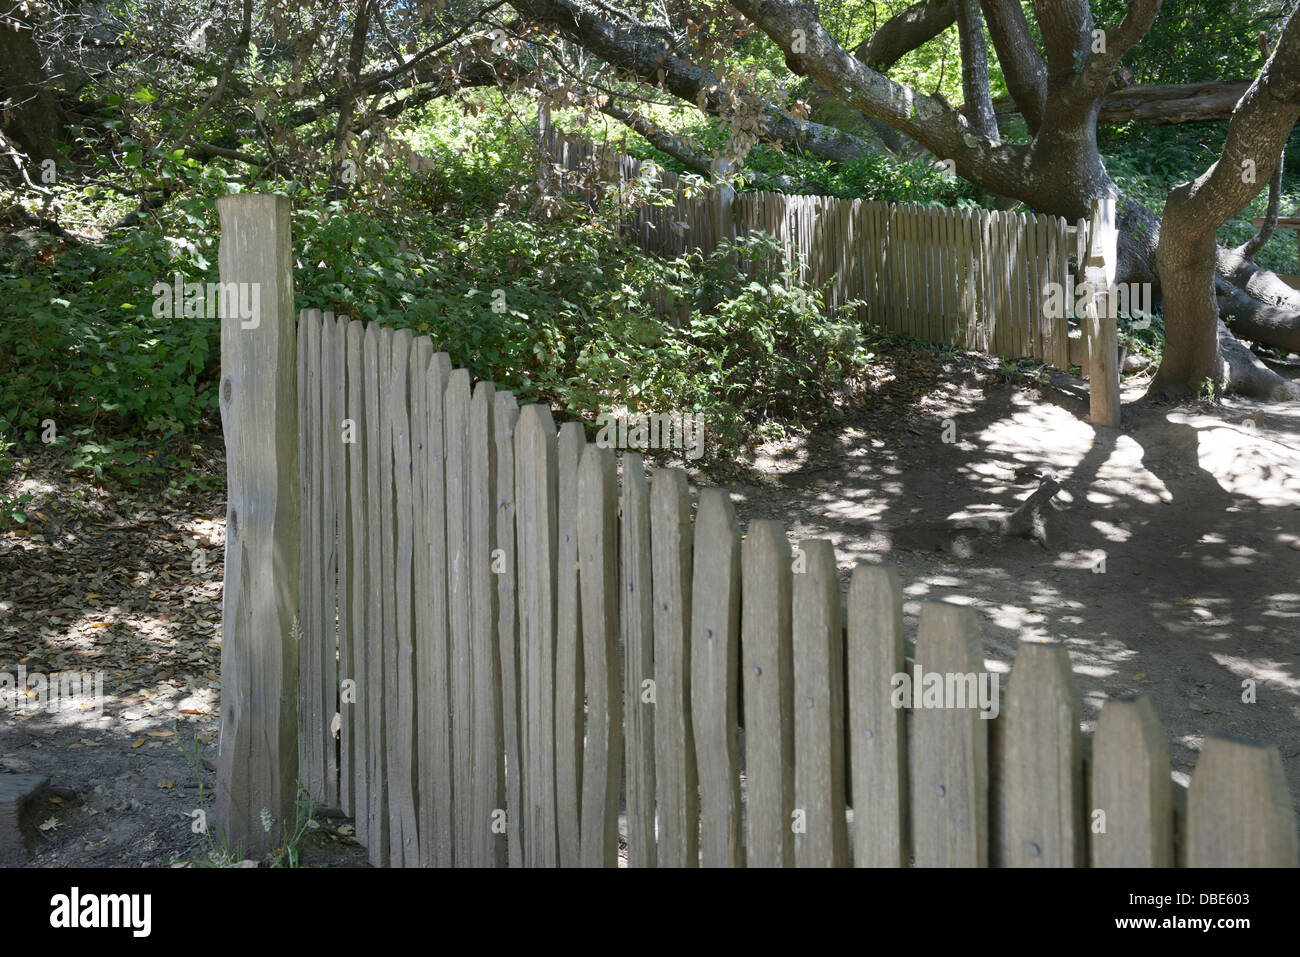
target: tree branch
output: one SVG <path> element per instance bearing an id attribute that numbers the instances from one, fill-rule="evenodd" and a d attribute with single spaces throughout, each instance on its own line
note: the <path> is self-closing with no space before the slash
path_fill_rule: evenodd
<path id="1" fill-rule="evenodd" d="M 994 143 L 1001 142 L 991 98 L 984 28 L 978 0 L 955 0 L 958 10 L 957 20 L 962 61 L 962 83 L 965 102 L 963 112 L 976 131 Z"/>
<path id="2" fill-rule="evenodd" d="M 965 117 L 940 100 L 888 79 L 850 55 L 826 32 L 814 14 L 799 0 L 735 0 L 735 6 L 783 49 L 788 66 L 796 73 L 811 76 L 859 111 L 905 133 L 942 158 L 954 160 L 958 173 L 968 180 L 1002 195 L 1017 195 L 1023 191 L 1028 151 L 1024 147 L 994 143 L 987 137 L 978 135 Z M 796 36 L 801 39 L 796 50 Z"/>
<path id="3" fill-rule="evenodd" d="M 854 50 L 854 56 L 872 69 L 885 74 L 903 56 L 942 33 L 955 22 L 957 11 L 957 0 L 919 0 L 888 20 Z"/>
<path id="4" fill-rule="evenodd" d="M 982 0 L 982 6 L 989 32 L 1009 91 L 1025 120 L 1030 133 L 1036 133 L 1042 122 L 1046 101 L 1046 66 L 1034 41 L 1019 0 Z"/>

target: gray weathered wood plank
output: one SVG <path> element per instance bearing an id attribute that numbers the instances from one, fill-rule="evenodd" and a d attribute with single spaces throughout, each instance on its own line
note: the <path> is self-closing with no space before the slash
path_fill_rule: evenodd
<path id="1" fill-rule="evenodd" d="M 624 654 L 624 713 L 627 815 L 628 819 L 628 862 L 631 867 L 655 867 L 657 862 L 655 827 L 655 789 L 653 608 L 650 511 L 650 492 L 641 455 L 629 452 L 623 456 L 623 481 L 621 537 L 621 567 L 622 583 L 621 626 Z"/>
<path id="2" fill-rule="evenodd" d="M 385 487 L 391 489 L 391 453 L 382 441 L 387 428 L 380 391 L 380 370 L 389 368 L 391 356 L 391 337 L 382 338 L 378 324 L 371 322 L 364 335 L 365 427 L 369 545 L 367 559 L 371 589 L 367 604 L 366 643 L 368 683 L 363 693 L 368 711 L 368 777 L 370 784 L 370 803 L 367 811 L 370 842 L 367 849 L 371 866 L 381 866 L 389 860 L 389 824 L 386 768 L 387 760 L 385 740 L 385 691 L 387 679 L 383 641 L 386 626 L 384 596 L 386 584 L 384 541 L 391 541 L 391 527 L 385 524 Z"/>
<path id="3" fill-rule="evenodd" d="M 1173 818 L 1169 744 L 1148 697 L 1139 696 L 1130 699 L 1110 700 L 1103 706 L 1094 738 L 1087 820 L 1091 846 L 1091 867 L 1173 867 Z"/>
<path id="4" fill-rule="evenodd" d="M 907 784 L 906 737 L 902 710 L 891 702 L 892 678 L 905 669 L 901 586 L 895 569 L 860 564 L 854 570 L 848 597 L 847 644 L 851 786 L 854 814 L 853 837 L 853 862 L 856 867 L 906 866 L 909 850 L 906 844 Z"/>
<path id="5" fill-rule="evenodd" d="M 337 691 L 336 706 L 339 716 L 339 731 L 336 739 L 338 752 L 338 805 L 344 814 L 355 815 L 354 773 L 355 707 L 345 702 L 352 692 L 352 686 L 344 687 L 344 681 L 353 681 L 354 659 L 352 620 L 352 536 L 350 503 L 353 493 L 350 483 L 349 456 L 350 445 L 345 444 L 345 420 L 347 416 L 347 333 L 350 323 L 345 316 L 336 318 L 336 327 L 332 341 L 334 372 L 330 420 L 333 424 L 334 452 L 332 456 L 336 533 L 338 638 Z"/>
<path id="6" fill-rule="evenodd" d="M 292 279 L 293 258 L 289 202 L 285 197 L 244 194 L 220 197 L 217 204 L 221 227 L 219 263 L 221 281 L 248 283 L 260 289 L 259 311 L 246 321 L 236 315 L 222 314 L 220 410 L 226 443 L 228 484 L 223 598 L 221 728 L 215 813 L 230 841 L 254 855 L 271 850 L 294 821 L 299 765 L 299 648 L 294 629 L 300 585 L 299 389 Z M 276 821 L 268 835 L 260 819 L 264 808 Z"/>
<path id="7" fill-rule="evenodd" d="M 481 867 L 504 866 L 506 846 L 505 831 L 499 827 L 499 812 L 504 809 L 502 705 L 502 682 L 497 631 L 497 582 L 493 570 L 493 553 L 496 548 L 496 453 L 493 420 L 495 389 L 491 382 L 476 383 L 469 410 L 469 558 L 473 724 L 471 738 L 473 752 L 471 794 L 472 818 L 469 823 L 470 863 Z"/>
<path id="8" fill-rule="evenodd" d="M 791 624 L 791 550 L 780 522 L 759 519 L 751 523 L 742 546 L 742 648 L 746 786 L 746 861 L 748 867 L 788 867 L 794 865 L 794 839 L 791 829 L 794 806 L 794 670 Z"/>
<path id="9" fill-rule="evenodd" d="M 912 721 L 914 785 L 911 790 L 914 856 L 917 867 L 982 867 L 988 864 L 988 786 L 987 723 L 974 708 L 923 708 L 913 711 Z M 937 674 L 979 674 L 984 668 L 976 615 L 972 608 L 945 603 L 926 603 L 922 605 L 914 667 Z"/>
<path id="10" fill-rule="evenodd" d="M 522 813 L 522 775 L 520 741 L 520 672 L 517 594 L 519 586 L 517 563 L 515 476 L 515 431 L 519 415 L 519 407 L 513 394 L 503 390 L 497 392 L 494 399 L 493 422 L 497 456 L 496 509 L 497 554 L 493 566 L 498 592 L 498 636 L 501 677 L 502 716 L 508 863 L 510 867 L 523 867 L 520 822 Z"/>
<path id="11" fill-rule="evenodd" d="M 1005 735 L 1000 775 L 1004 813 L 1002 860 L 1006 866 L 1075 867 L 1084 864 L 1084 842 L 1082 798 L 1081 703 L 1072 678 L 1068 654 L 1063 645 L 1040 642 L 1022 642 L 1016 655 L 1005 705 Z"/>
<path id="12" fill-rule="evenodd" d="M 427 665 L 425 661 L 431 644 L 432 560 L 428 546 L 430 449 L 428 439 L 429 419 L 427 380 L 434 347 L 428 336 L 413 339 L 410 357 L 409 384 L 412 520 L 412 607 L 413 623 L 410 664 L 413 687 L 411 721 L 413 738 L 412 771 L 415 782 L 415 828 L 417 836 L 417 864 L 431 867 L 432 861 L 426 828 L 431 827 L 432 782 L 424 777 L 424 745 L 420 738 L 423 719 L 423 699 L 428 687 L 423 682 Z"/>
<path id="13" fill-rule="evenodd" d="M 586 443 L 581 422 L 569 422 L 561 425 L 557 442 L 558 462 L 558 538 L 555 650 L 555 682 L 556 792 L 560 867 L 577 867 L 580 861 L 584 705 L 583 701 L 584 669 L 578 553 L 578 466 Z"/>
<path id="14" fill-rule="evenodd" d="M 319 395 L 312 397 L 317 404 L 315 419 L 318 435 L 319 469 L 316 476 L 319 486 L 317 539 L 314 546 L 319 549 L 319 636 L 317 648 L 320 666 L 319 690 L 322 725 L 317 732 L 319 754 L 322 760 L 319 770 L 321 789 L 317 800 L 329 807 L 339 807 L 338 755 L 333 723 L 338 707 L 338 565 L 336 467 L 341 449 L 334 395 L 339 371 L 335 365 L 336 322 L 333 313 L 324 313 L 319 330 Z"/>
<path id="15" fill-rule="evenodd" d="M 323 557 L 321 545 L 320 420 L 320 373 L 319 357 L 322 316 L 320 310 L 306 310 L 300 315 L 298 348 L 300 431 L 299 444 L 301 500 L 302 504 L 301 567 L 299 610 L 299 683 L 301 703 L 301 777 L 303 786 L 317 802 L 323 799 L 323 750 L 322 641 L 320 634 L 323 627 L 322 597 Z"/>
<path id="16" fill-rule="evenodd" d="M 1187 798 L 1187 867 L 1296 867 L 1300 862 L 1295 814 L 1287 787 L 1277 744 L 1263 745 L 1213 735 L 1206 739 L 1192 776 Z"/>
<path id="17" fill-rule="evenodd" d="M 691 626 L 691 709 L 699 766 L 702 865 L 716 867 L 744 866 L 739 785 L 738 710 L 740 536 L 729 495 L 723 488 L 703 488 L 696 520 Z"/>
<path id="18" fill-rule="evenodd" d="M 578 468 L 578 559 L 581 570 L 582 634 L 586 698 L 586 737 L 583 751 L 581 863 L 585 867 L 618 866 L 619 810 L 622 758 L 622 677 L 619 656 L 618 609 L 617 462 L 612 449 L 587 444 Z"/>
<path id="19" fill-rule="evenodd" d="M 392 507 L 392 612 L 391 629 L 385 633 L 385 657 L 388 692 L 385 697 L 388 708 L 385 732 L 388 750 L 390 866 L 416 866 L 419 862 L 418 835 L 416 823 L 415 738 L 413 623 L 412 593 L 414 541 L 409 400 L 412 334 L 407 328 L 392 333 L 392 352 L 387 380 L 388 400 L 386 407 L 392 453 L 393 488 Z"/>
<path id="20" fill-rule="evenodd" d="M 446 465 L 444 414 L 446 388 L 451 375 L 450 357 L 444 352 L 431 356 L 424 380 L 426 418 L 420 427 L 426 455 L 422 544 L 427 555 L 429 591 L 420 596 L 428 621 L 427 633 L 420 634 L 416 650 L 416 665 L 420 691 L 417 702 L 421 861 L 427 866 L 450 867 L 454 864 L 453 830 L 451 676 L 449 605 L 447 586 Z"/>
<path id="21" fill-rule="evenodd" d="M 346 674 L 353 682 L 350 703 L 344 698 L 343 706 L 352 717 L 350 724 L 352 737 L 353 811 L 357 841 L 368 848 L 370 842 L 369 825 L 370 788 L 368 768 L 370 741 L 369 728 L 369 657 L 366 641 L 371 569 L 368 562 L 369 534 L 366 481 L 366 437 L 363 322 L 354 320 L 347 323 L 345 338 L 347 375 L 346 414 L 352 425 L 352 441 L 346 446 L 348 465 L 350 548 L 348 586 L 352 646 L 351 667 Z"/>
<path id="22" fill-rule="evenodd" d="M 523 787 L 523 839 L 525 867 L 555 867 L 558 863 L 555 775 L 555 615 L 557 532 L 557 444 L 554 424 L 548 407 L 530 404 L 521 409 L 515 437 L 516 467 L 516 528 L 520 585 L 519 620 Z"/>
<path id="23" fill-rule="evenodd" d="M 798 867 L 843 867 L 849 864 L 845 800 L 843 640 L 840 593 L 834 550 L 830 540 L 817 539 L 800 542 L 805 568 L 793 577 L 792 610 L 792 638 L 794 651 L 795 813 L 798 827 L 794 834 L 795 861 Z"/>
<path id="24" fill-rule="evenodd" d="M 699 863 L 699 794 L 691 702 L 692 533 L 690 495 L 685 474 L 679 469 L 657 469 L 651 480 L 651 509 L 654 621 L 656 790 L 659 866 L 664 867 L 696 867 Z"/>
<path id="25" fill-rule="evenodd" d="M 472 800 L 473 760 L 472 742 L 473 692 L 471 661 L 469 496 L 470 490 L 468 438 L 471 391 L 469 371 L 463 369 L 452 369 L 444 397 L 444 423 L 446 478 L 447 562 L 450 667 L 449 676 L 451 711 L 452 755 L 453 858 L 457 867 L 471 866 L 470 837 L 474 825 Z"/>

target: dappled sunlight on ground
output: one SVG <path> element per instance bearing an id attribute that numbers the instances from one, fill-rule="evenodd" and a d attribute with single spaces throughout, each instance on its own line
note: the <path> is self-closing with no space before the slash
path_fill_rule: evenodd
<path id="1" fill-rule="evenodd" d="M 1107 699 L 1145 692 L 1174 744 L 1173 764 L 1185 782 L 1207 733 L 1224 733 L 1278 744 L 1294 798 L 1300 795 L 1300 588 L 1300 409 L 1238 401 L 1222 406 L 1161 407 L 1138 401 L 1141 389 L 1127 382 L 1123 429 L 1095 429 L 1087 420 L 1086 391 L 1010 386 L 959 365 L 945 367 L 948 384 L 898 380 L 916 399 L 908 404 L 870 395 L 846 421 L 789 443 L 787 448 L 757 462 L 763 479 L 747 488 L 740 518 L 763 517 L 786 521 L 791 540 L 828 537 L 835 545 L 844 585 L 857 562 L 890 563 L 900 571 L 907 636 L 912 639 L 922 604 L 943 599 L 977 609 L 987 658 L 1009 668 L 1021 640 L 1061 640 L 1069 650 L 1088 730 Z M 1047 516 L 1047 547 L 1028 539 L 992 539 L 964 556 L 947 530 L 949 517 L 1004 515 L 1026 499 L 1049 473 L 1062 485 Z M 1256 702 L 1242 701 L 1242 680 L 1257 682 Z"/>

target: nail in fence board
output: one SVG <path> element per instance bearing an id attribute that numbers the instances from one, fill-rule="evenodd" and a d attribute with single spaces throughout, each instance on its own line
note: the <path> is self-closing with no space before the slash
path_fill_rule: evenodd
<path id="1" fill-rule="evenodd" d="M 577 485 L 578 465 L 586 443 L 581 422 L 567 422 L 560 427 L 558 441 L 558 502 L 557 621 L 555 643 L 555 686 L 556 790 L 560 867 L 574 867 L 580 864 L 581 812 L 584 718 L 584 658 L 582 648 L 582 611 L 579 592 L 578 525 L 579 502 Z"/>
<path id="2" fill-rule="evenodd" d="M 450 634 L 446 497 L 447 467 L 444 405 L 452 366 L 446 352 L 432 355 L 424 379 L 426 420 L 421 429 L 427 454 L 426 483 L 423 495 L 426 505 L 423 526 L 429 566 L 429 591 L 419 596 L 428 617 L 428 632 L 417 636 L 416 658 L 420 691 L 417 699 L 420 796 L 421 860 L 434 867 L 452 867 L 454 859 L 453 840 L 453 791 Z"/>
<path id="3" fill-rule="evenodd" d="M 691 625 L 691 708 L 699 765 L 702 865 L 714 867 L 743 866 L 739 777 L 737 688 L 739 644 L 740 537 L 729 496 L 723 488 L 703 488 L 696 523 Z"/>
<path id="4" fill-rule="evenodd" d="M 746 862 L 748 867 L 788 867 L 794 865 L 794 840 L 791 828 L 794 805 L 794 745 L 791 550 L 780 522 L 761 520 L 750 523 L 742 548 L 742 615 L 741 634 L 747 795 Z"/>
<path id="5" fill-rule="evenodd" d="M 228 491 L 223 601 L 221 725 L 216 814 L 230 841 L 256 856 L 278 843 L 295 817 L 299 763 L 299 650 L 293 622 L 300 599 L 299 385 L 293 291 L 289 201 L 283 197 L 238 195 L 222 197 L 216 202 L 221 223 L 219 265 L 222 282 L 249 282 L 261 289 L 259 314 L 247 329 L 239 316 L 222 315 L 220 408 L 227 455 Z M 269 835 L 260 822 L 263 808 L 276 820 Z"/>
<path id="6" fill-rule="evenodd" d="M 519 615 L 523 789 L 523 830 L 524 866 L 555 867 L 558 863 L 555 774 L 555 615 L 557 536 L 557 444 L 554 424 L 548 407 L 534 404 L 521 408 L 515 439 L 516 475 L 516 529 L 520 586 Z"/>
<path id="7" fill-rule="evenodd" d="M 1000 773 L 1004 811 L 1002 860 L 1005 866 L 1050 867 L 1078 867 L 1084 864 L 1084 843 L 1082 799 L 1081 702 L 1073 682 L 1068 654 L 1063 645 L 1039 642 L 1022 642 L 1015 657 L 1005 704 L 1005 734 Z"/>
<path id="8" fill-rule="evenodd" d="M 1277 744 L 1260 745 L 1212 735 L 1206 739 L 1192 776 L 1187 805 L 1187 867 L 1295 867 L 1300 863 L 1295 816 L 1287 789 Z"/>
<path id="9" fill-rule="evenodd" d="M 657 863 L 655 836 L 655 802 L 653 609 L 650 513 L 650 493 L 641 454 L 627 452 L 623 457 L 623 491 L 621 513 L 621 565 L 622 583 L 621 627 L 624 656 L 624 714 L 627 818 L 629 867 L 654 867 Z"/>
<path id="10" fill-rule="evenodd" d="M 369 685 L 365 690 L 369 735 L 368 776 L 371 783 L 368 827 L 371 841 L 367 848 L 372 866 L 383 866 L 389 859 L 389 831 L 386 759 L 385 689 L 387 680 L 382 637 L 386 632 L 384 591 L 386 586 L 384 543 L 392 540 L 391 527 L 384 524 L 384 487 L 391 484 L 391 468 L 386 462 L 384 436 L 388 426 L 381 412 L 380 369 L 389 367 L 391 335 L 384 340 L 377 323 L 367 325 L 364 340 L 364 367 L 366 415 L 364 438 L 366 445 L 368 526 L 370 533 L 367 559 L 371 589 L 367 605 L 369 611 L 365 641 Z"/>
<path id="11" fill-rule="evenodd" d="M 1173 867 L 1173 823 L 1170 751 L 1166 736 L 1148 698 L 1139 697 L 1107 701 L 1102 708 L 1093 742 L 1091 774 L 1085 818 L 1090 838 L 1090 864 L 1094 867 Z"/>
<path id="12" fill-rule="evenodd" d="M 612 449 L 587 444 L 580 461 L 578 475 L 578 548 L 581 572 L 582 628 L 587 713 L 586 745 L 583 751 L 581 863 L 586 867 L 618 867 L 619 809 L 622 762 L 622 713 L 623 693 L 618 636 L 618 562 L 617 461 Z"/>
<path id="13" fill-rule="evenodd" d="M 522 812 L 522 780 L 520 738 L 520 671 L 516 596 L 519 585 L 517 564 L 514 437 L 519 414 L 517 401 L 511 392 L 498 391 L 494 399 L 493 422 L 497 454 L 496 515 L 497 546 L 500 550 L 502 572 L 496 575 L 498 598 L 498 637 L 501 674 L 503 746 L 507 823 L 507 859 L 510 867 L 521 867 L 523 862 L 519 823 Z"/>
<path id="14" fill-rule="evenodd" d="M 907 766 L 904 710 L 892 706 L 893 675 L 905 672 L 901 586 L 896 570 L 859 564 L 854 570 L 848 596 L 847 644 L 850 760 L 854 816 L 853 837 L 853 862 L 856 867 L 899 867 L 907 864 L 906 827 Z"/>
<path id="15" fill-rule="evenodd" d="M 414 758 L 414 678 L 412 581 L 414 552 L 409 395 L 412 334 L 408 328 L 393 332 L 389 386 L 388 420 L 391 428 L 394 497 L 392 501 L 395 532 L 393 560 L 393 625 L 385 651 L 386 663 L 391 660 L 389 691 L 385 697 L 389 708 L 387 725 L 390 831 L 390 862 L 392 866 L 418 866 L 418 836 L 416 826 L 416 792 Z"/>
<path id="16" fill-rule="evenodd" d="M 471 739 L 472 749 L 471 805 L 472 815 L 467 821 L 471 864 L 482 868 L 505 865 L 506 835 L 494 816 L 504 807 L 502 714 L 502 681 L 497 634 L 497 582 L 492 568 L 496 537 L 495 510 L 496 460 L 493 426 L 494 384 L 482 380 L 474 388 L 469 411 L 469 485 L 468 496 L 470 540 L 469 569 L 471 628 L 472 726 Z"/>
<path id="17" fill-rule="evenodd" d="M 987 724 L 973 708 L 919 708 L 912 713 L 912 813 L 915 865 L 919 867 L 982 867 L 988 864 L 988 757 Z M 971 608 L 944 603 L 924 603 L 921 612 L 914 666 L 927 673 L 976 674 L 984 670 L 976 614 Z"/>
<path id="18" fill-rule="evenodd" d="M 450 687 L 452 750 L 453 857 L 457 867 L 471 866 L 470 844 L 473 810 L 471 791 L 473 778 L 472 724 L 474 705 L 471 667 L 469 477 L 469 410 L 471 391 L 469 371 L 454 368 L 449 378 L 444 399 L 444 423 L 446 474 L 447 568 L 450 648 Z"/>
<path id="19" fill-rule="evenodd" d="M 801 542 L 805 570 L 794 575 L 792 623 L 794 659 L 795 765 L 795 819 L 801 826 L 794 835 L 796 865 L 800 867 L 844 867 L 849 863 L 845 806 L 843 643 L 839 585 L 833 546 L 828 539 L 815 539 Z"/>
<path id="20" fill-rule="evenodd" d="M 685 474 L 679 469 L 657 469 L 651 481 L 651 509 L 654 621 L 656 790 L 659 866 L 664 867 L 696 867 L 699 863 L 699 795 L 691 701 L 691 634 L 692 530 L 690 496 Z"/>

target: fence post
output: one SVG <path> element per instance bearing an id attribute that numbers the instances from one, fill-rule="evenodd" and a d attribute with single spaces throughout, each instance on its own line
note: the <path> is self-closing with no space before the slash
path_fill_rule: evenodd
<path id="1" fill-rule="evenodd" d="M 553 133 L 550 118 L 550 108 L 548 104 L 542 102 L 538 107 L 538 126 L 539 164 L 538 173 L 539 185 L 545 195 L 550 181 L 550 164 L 554 161 L 551 153 L 552 137 Z"/>
<path id="2" fill-rule="evenodd" d="M 1120 398 L 1117 327 L 1116 318 L 1111 315 L 1117 266 L 1117 232 L 1115 199 L 1109 197 L 1092 200 L 1088 232 L 1088 253 L 1086 265 L 1080 264 L 1086 282 L 1090 284 L 1092 294 L 1085 310 L 1084 322 L 1091 368 L 1090 383 L 1090 419 L 1094 425 L 1114 428 L 1120 426 Z"/>
<path id="3" fill-rule="evenodd" d="M 281 843 L 281 835 L 293 826 L 298 772 L 298 638 L 300 488 L 298 462 L 297 358 L 289 200 L 280 196 L 247 194 L 219 197 L 221 305 L 221 369 L 220 406 L 227 453 L 228 488 L 222 634 L 222 696 L 216 815 L 229 843 L 256 857 Z M 273 819 L 269 830 L 263 826 L 263 814 Z"/>

